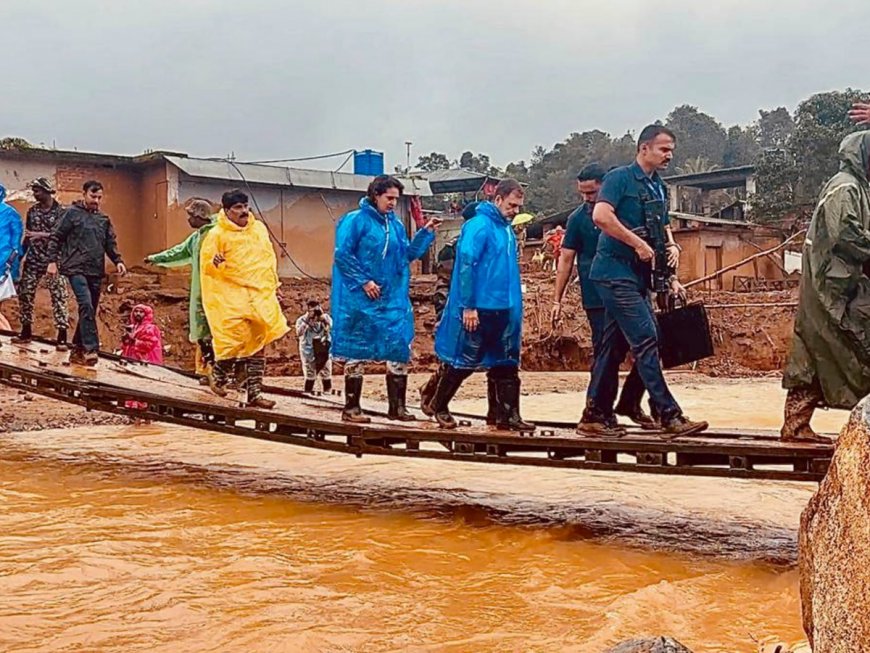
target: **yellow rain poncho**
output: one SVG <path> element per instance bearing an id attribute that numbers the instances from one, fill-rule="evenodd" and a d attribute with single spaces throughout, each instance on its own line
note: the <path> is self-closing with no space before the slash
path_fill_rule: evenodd
<path id="1" fill-rule="evenodd" d="M 204 308 L 212 334 L 216 360 L 251 357 L 270 343 L 282 337 L 289 329 L 276 295 L 279 284 L 277 273 L 277 261 L 265 224 L 251 216 L 245 228 L 235 225 L 221 210 L 215 225 L 203 240 L 200 253 L 202 296 Z M 213 261 L 216 254 L 221 254 L 225 260 L 217 268 Z"/>

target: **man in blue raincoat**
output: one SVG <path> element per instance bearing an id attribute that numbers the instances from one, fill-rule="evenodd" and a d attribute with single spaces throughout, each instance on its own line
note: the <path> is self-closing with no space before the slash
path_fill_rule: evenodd
<path id="1" fill-rule="evenodd" d="M 493 201 L 479 203 L 476 217 L 463 225 L 456 247 L 454 270 L 446 307 L 436 333 L 435 350 L 438 357 L 447 367 L 440 379 L 429 408 L 442 428 L 453 429 L 458 425 L 447 407 L 464 380 L 477 369 L 487 369 L 496 382 L 496 428 L 530 432 L 535 426 L 523 421 L 519 414 L 520 381 L 518 373 L 523 313 L 521 284 L 517 253 L 517 241 L 510 222 L 522 207 L 524 199 L 523 187 L 514 179 L 504 179 L 498 184 Z"/>
<path id="2" fill-rule="evenodd" d="M 338 222 L 336 231 L 331 299 L 333 323 L 332 356 L 345 362 L 345 405 L 341 420 L 357 423 L 369 422 L 360 409 L 364 363 L 368 361 L 386 362 L 386 379 L 390 419 L 409 421 L 415 419 L 406 409 L 407 371 L 414 331 L 414 318 L 409 295 L 410 263 L 423 256 L 433 241 L 439 221 L 432 219 L 409 241 L 404 225 L 393 212 L 404 189 L 400 180 L 383 174 L 372 181 L 358 209 L 345 214 Z"/>
<path id="3" fill-rule="evenodd" d="M 20 268 L 19 264 L 23 251 L 22 245 L 23 229 L 23 224 L 20 214 L 11 206 L 5 202 L 7 190 L 0 184 L 0 276 L 4 276 L 8 270 L 11 274 L 14 282 L 18 280 Z"/>

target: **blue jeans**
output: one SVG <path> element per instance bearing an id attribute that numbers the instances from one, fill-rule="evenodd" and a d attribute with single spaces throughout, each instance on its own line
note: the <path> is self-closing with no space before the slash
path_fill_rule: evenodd
<path id="1" fill-rule="evenodd" d="M 624 384 L 618 403 L 620 411 L 639 409 L 645 389 L 636 364 L 633 364 Z M 593 350 L 593 375 L 595 363 L 600 360 L 607 316 L 604 307 L 585 309 L 591 331 Z M 606 382 L 612 384 L 608 391 L 615 399 L 618 386 L 618 368 L 607 368 L 607 372 L 611 374 L 613 378 L 608 378 Z M 622 333 L 617 330 L 617 335 L 624 340 Z M 624 349 L 628 351 L 628 343 L 623 343 Z"/>
<path id="2" fill-rule="evenodd" d="M 103 277 L 79 275 L 73 275 L 68 277 L 72 289 L 78 305 L 78 319 L 72 341 L 73 345 L 81 348 L 87 352 L 95 352 L 99 350 L 99 339 L 97 327 L 96 316 L 100 298 Z"/>
<path id="3" fill-rule="evenodd" d="M 594 366 L 587 397 L 597 410 L 607 416 L 611 413 L 617 390 L 618 369 L 630 347 L 639 374 L 644 386 L 649 393 L 653 410 L 664 421 L 681 414 L 680 408 L 671 393 L 664 378 L 659 353 L 657 324 L 646 289 L 633 281 L 609 280 L 596 282 L 606 313 L 598 358 Z"/>

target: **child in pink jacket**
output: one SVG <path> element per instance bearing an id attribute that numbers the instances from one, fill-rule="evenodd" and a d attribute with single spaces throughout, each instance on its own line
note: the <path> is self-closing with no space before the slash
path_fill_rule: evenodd
<path id="1" fill-rule="evenodd" d="M 163 350 L 162 335 L 160 329 L 154 322 L 153 310 L 149 305 L 139 304 L 132 309 L 129 322 L 125 327 L 125 333 L 122 339 L 122 356 L 134 360 L 159 364 L 163 364 Z M 148 407 L 144 402 L 129 401 L 124 405 L 128 408 L 144 410 Z"/>

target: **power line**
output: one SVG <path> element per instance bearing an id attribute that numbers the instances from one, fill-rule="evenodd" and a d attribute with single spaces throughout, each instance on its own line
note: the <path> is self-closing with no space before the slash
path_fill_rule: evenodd
<path id="1" fill-rule="evenodd" d="M 282 163 L 289 162 L 296 162 L 309 161 L 332 158 L 345 155 L 352 155 L 355 151 L 354 149 L 350 149 L 339 152 L 321 155 L 304 157 L 279 159 L 265 160 L 245 161 L 241 163 L 258 164 Z"/>
<path id="2" fill-rule="evenodd" d="M 325 285 L 330 285 L 325 281 L 309 274 L 297 263 L 290 253 L 285 244 L 276 237 L 270 226 L 263 216 L 263 213 L 259 206 L 256 196 L 248 181 L 237 164 L 233 161 L 229 159 L 216 159 L 225 162 L 233 167 L 240 176 L 253 202 L 260 220 L 265 226 L 272 241 L 275 242 L 284 254 L 303 276 Z"/>

